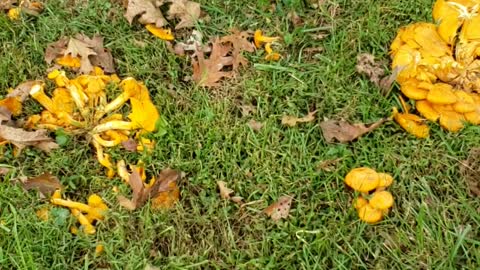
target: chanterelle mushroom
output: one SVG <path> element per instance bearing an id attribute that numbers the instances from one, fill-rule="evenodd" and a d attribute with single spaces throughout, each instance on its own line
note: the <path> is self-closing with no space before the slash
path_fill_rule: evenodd
<path id="1" fill-rule="evenodd" d="M 378 187 L 380 180 L 379 176 L 375 170 L 364 167 L 360 167 L 362 168 L 357 168 L 352 170 L 346 175 L 345 179 L 345 183 L 349 186 L 355 190 L 363 193 L 367 193 L 372 190 Z"/>

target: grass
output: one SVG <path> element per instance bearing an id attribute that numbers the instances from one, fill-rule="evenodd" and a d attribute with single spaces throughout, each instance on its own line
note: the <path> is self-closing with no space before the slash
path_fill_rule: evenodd
<path id="1" fill-rule="evenodd" d="M 38 18 L 24 17 L 20 22 L 12 22 L 4 15 L 0 15 L 0 87 L 2 93 L 26 80 L 43 78 L 47 67 L 42 58 L 46 45 L 64 35 L 101 33 L 115 58 L 119 77 L 133 76 L 147 85 L 156 104 L 169 124 L 165 135 L 157 137 L 156 150 L 150 155 L 111 150 L 112 158 L 144 159 L 149 174 L 156 174 L 167 166 L 186 172 L 187 176 L 180 182 L 181 200 L 174 209 L 162 212 L 153 211 L 147 206 L 131 213 L 119 207 L 111 187 L 116 184 L 127 195 L 129 190 L 119 179 L 107 180 L 86 142 L 73 138 L 70 144 L 48 156 L 30 148 L 14 159 L 11 148 L 5 148 L 0 163 L 13 166 L 15 170 L 5 177 L 0 187 L 0 269 L 144 269 L 147 263 L 165 269 L 474 269 L 480 268 L 480 200 L 469 194 L 467 184 L 460 174 L 459 161 L 466 158 L 470 149 L 480 144 L 479 127 L 469 126 L 457 134 L 447 133 L 436 124 L 431 124 L 431 137 L 424 140 L 414 139 L 392 122 L 350 144 L 326 144 L 316 121 L 288 129 L 279 123 L 283 114 L 301 116 L 315 109 L 319 118 L 344 118 L 351 121 L 368 122 L 389 115 L 392 107 L 398 105 L 395 89 L 388 97 L 382 96 L 377 88 L 355 72 L 356 55 L 367 51 L 382 59 L 388 59 L 388 47 L 398 28 L 411 22 L 431 20 L 432 0 L 354 1 L 330 0 L 315 10 L 302 1 L 277 1 L 276 10 L 270 10 L 270 1 L 202 1 L 202 8 L 210 18 L 195 27 L 207 37 L 226 34 L 231 27 L 254 30 L 260 28 L 269 34 L 285 36 L 282 60 L 278 63 L 266 63 L 260 53 L 247 56 L 252 64 L 238 76 L 213 92 L 183 80 L 192 73 L 188 60 L 169 53 L 164 42 L 150 35 L 138 24 L 130 26 L 122 16 L 121 7 L 106 0 L 90 1 L 47 0 L 45 10 Z M 41 223 L 34 212 L 48 203 L 33 192 L 26 193 L 18 185 L 10 184 L 16 177 L 37 175 L 47 171 L 57 175 L 66 187 L 66 196 L 83 202 L 90 193 L 99 193 L 112 207 L 108 218 L 97 226 L 98 232 L 93 236 L 73 236 L 68 230 L 74 220 L 65 216 L 65 212 L 57 209 L 49 221 Z M 395 207 L 385 220 L 373 226 L 360 222 L 351 206 L 354 195 L 344 187 L 343 178 L 349 170 L 360 165 L 391 173 L 396 180 L 390 189 L 395 197 Z M 294 195 L 291 217 L 275 224 L 259 212 L 284 194 Z M 242 209 L 219 198 L 215 183 L 221 179 L 248 201 L 263 200 L 257 204 Z M 294 29 L 286 16 L 292 9 L 305 19 L 305 25 Z M 331 172 L 317 170 L 322 161 L 342 158 Z M 253 105 L 257 111 L 249 116 L 242 116 L 240 105 Z M 255 133 L 247 124 L 252 119 L 264 123 L 264 128 Z M 41 109 L 31 100 L 26 103 L 27 114 Z M 105 253 L 99 257 L 94 255 L 95 245 L 105 244 Z M 318 29 L 329 29 L 327 37 L 317 41 Z M 305 48 L 322 48 L 322 52 L 311 56 Z"/>

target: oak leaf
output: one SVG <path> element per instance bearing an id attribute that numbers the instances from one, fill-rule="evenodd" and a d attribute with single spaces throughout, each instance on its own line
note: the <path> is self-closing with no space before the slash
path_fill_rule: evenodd
<path id="1" fill-rule="evenodd" d="M 283 218 L 287 218 L 289 214 L 291 206 L 291 203 L 293 198 L 290 196 L 283 196 L 278 199 L 278 201 L 272 204 L 263 210 L 263 211 L 267 216 L 271 217 L 272 220 L 277 221 Z"/>
<path id="2" fill-rule="evenodd" d="M 159 7 L 163 5 L 165 1 L 159 0 L 129 0 L 128 3 L 126 12 L 124 16 L 131 25 L 135 17 L 139 16 L 138 21 L 143 24 L 155 24 L 156 27 L 163 27 L 168 23 L 160 11 Z"/>
<path id="3" fill-rule="evenodd" d="M 171 0 L 171 4 L 168 12 L 169 16 L 169 19 L 177 18 L 181 20 L 175 27 L 175 29 L 178 29 L 192 27 L 196 24 L 195 23 L 199 18 L 201 14 L 200 4 L 192 1 L 186 0 Z"/>
<path id="4" fill-rule="evenodd" d="M 390 120 L 389 118 L 383 118 L 373 123 L 368 125 L 362 123 L 352 124 L 345 121 L 327 120 L 319 124 L 322 131 L 324 137 L 327 142 L 330 143 L 336 140 L 343 143 L 352 141 L 365 134 L 375 129 L 380 126 L 384 123 Z"/>
<path id="5" fill-rule="evenodd" d="M 314 114 L 315 116 L 316 111 L 312 111 L 314 112 L 310 112 L 305 116 L 300 118 L 292 116 L 286 116 L 286 115 L 282 117 L 281 123 L 288 126 L 293 127 L 297 125 L 297 123 L 301 123 L 310 122 L 314 121 L 315 117 Z"/>
<path id="6" fill-rule="evenodd" d="M 9 98 L 7 97 L 13 97 L 18 98 L 22 103 L 29 95 L 29 93 L 31 89 L 34 85 L 42 84 L 42 81 L 36 80 L 32 80 L 34 81 L 30 81 L 24 82 L 19 85 L 5 97 Z"/>
<path id="7" fill-rule="evenodd" d="M 203 49 L 197 47 L 196 54 L 196 59 L 192 59 L 193 71 L 193 78 L 195 82 L 202 86 L 213 87 L 218 86 L 218 81 L 223 78 L 228 78 L 234 75 L 234 71 L 222 71 L 224 67 L 233 65 L 233 56 L 227 56 L 231 50 L 231 45 L 226 45 L 222 44 L 218 38 L 214 40 L 212 46 L 212 50 L 209 58 L 206 60 Z"/>
<path id="8" fill-rule="evenodd" d="M 31 178 L 25 179 L 27 180 L 22 181 L 22 185 L 25 190 L 38 189 L 42 196 L 45 196 L 50 195 L 55 191 L 59 189 L 63 189 L 63 187 L 57 177 L 52 175 L 49 173 L 44 173 L 44 174 Z"/>
<path id="9" fill-rule="evenodd" d="M 48 152 L 56 148 L 58 148 L 58 144 L 54 143 L 52 138 L 48 137 L 46 130 L 27 131 L 20 128 L 17 128 L 4 125 L 0 125 L 0 140 L 4 140 L 9 142 L 16 146 L 20 151 L 24 148 L 28 146 L 32 146 L 37 148 L 43 151 Z"/>
<path id="10" fill-rule="evenodd" d="M 247 65 L 248 61 L 242 54 L 243 51 L 250 52 L 250 53 L 254 52 L 255 48 L 254 44 L 248 40 L 251 36 L 247 31 L 240 31 L 237 29 L 233 29 L 231 35 L 225 36 L 219 40 L 223 43 L 230 43 L 233 47 L 232 55 L 233 59 L 233 70 L 238 69 L 240 65 Z"/>

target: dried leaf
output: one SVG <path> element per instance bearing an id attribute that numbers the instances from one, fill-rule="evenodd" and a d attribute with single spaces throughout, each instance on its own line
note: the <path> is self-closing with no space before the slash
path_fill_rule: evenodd
<path id="1" fill-rule="evenodd" d="M 301 118 L 296 117 L 292 116 L 286 116 L 286 115 L 282 117 L 281 123 L 288 126 L 293 127 L 297 125 L 297 123 L 301 123 L 310 122 L 314 121 L 315 117 L 314 114 L 315 116 L 316 111 L 312 111 L 314 112 L 310 112 L 305 116 Z"/>
<path id="2" fill-rule="evenodd" d="M 474 148 L 470 150 L 470 151 L 468 156 L 466 160 L 462 161 L 460 165 L 460 170 L 461 174 L 467 183 L 471 193 L 476 196 L 480 197 L 480 148 Z"/>
<path id="3" fill-rule="evenodd" d="M 52 175 L 49 173 L 45 173 L 43 174 L 33 178 L 28 178 L 27 180 L 23 181 L 22 182 L 23 187 L 25 190 L 38 189 L 40 193 L 44 196 L 48 196 L 50 195 L 55 191 L 59 189 L 63 189 L 63 187 L 57 177 Z"/>
<path id="4" fill-rule="evenodd" d="M 386 71 L 382 68 L 382 64 L 379 62 L 375 61 L 375 57 L 373 55 L 366 53 L 364 53 L 357 56 L 357 63 L 356 68 L 357 72 L 368 77 L 369 77 L 370 81 L 374 83 L 376 86 L 380 86 L 380 81 L 384 75 Z"/>
<path id="5" fill-rule="evenodd" d="M 290 196 L 283 196 L 278 199 L 278 201 L 269 206 L 265 209 L 263 211 L 267 216 L 271 217 L 272 220 L 277 221 L 283 218 L 287 218 L 289 214 L 291 206 L 291 203 L 293 198 Z"/>
<path id="6" fill-rule="evenodd" d="M 223 181 L 217 181 L 217 183 L 220 193 L 221 198 L 225 199 L 229 199 L 231 198 L 230 196 L 234 191 L 226 186 L 226 183 Z"/>
<path id="7" fill-rule="evenodd" d="M 250 52 L 250 53 L 255 51 L 255 47 L 253 43 L 248 39 L 252 36 L 246 31 L 240 31 L 237 29 L 233 29 L 231 35 L 225 36 L 220 39 L 220 42 L 225 43 L 230 43 L 233 47 L 232 55 L 233 59 L 233 70 L 237 70 L 242 64 L 244 66 L 248 64 L 248 61 L 242 54 L 243 51 Z"/>
<path id="8" fill-rule="evenodd" d="M 47 136 L 47 130 L 26 131 L 20 128 L 16 128 L 4 125 L 0 125 L 0 138 L 9 142 L 16 146 L 20 150 L 27 146 L 32 146 L 49 153 L 52 149 L 58 148 L 57 144 L 53 142 L 53 139 Z"/>
<path id="9" fill-rule="evenodd" d="M 169 16 L 169 19 L 177 18 L 181 20 L 175 27 L 175 29 L 178 29 L 192 27 L 196 24 L 195 23 L 199 18 L 201 14 L 200 4 L 192 1 L 186 0 L 171 0 L 171 4 L 168 12 Z"/>
<path id="10" fill-rule="evenodd" d="M 133 139 L 129 139 L 126 141 L 124 141 L 121 143 L 122 145 L 127 151 L 132 152 L 137 152 L 137 146 L 138 146 L 137 142 Z"/>
<path id="11" fill-rule="evenodd" d="M 135 17 L 139 16 L 138 21 L 143 24 L 154 24 L 158 27 L 166 26 L 167 22 L 158 7 L 164 4 L 164 0 L 129 0 L 126 12 L 124 15 L 131 25 Z"/>
<path id="12" fill-rule="evenodd" d="M 292 11 L 287 14 L 287 18 L 292 22 L 293 26 L 298 27 L 303 25 L 304 23 L 303 19 L 294 11 Z"/>
<path id="13" fill-rule="evenodd" d="M 8 10 L 15 7 L 15 4 L 17 4 L 17 0 L 4 0 L 0 1 L 0 10 Z"/>
<path id="14" fill-rule="evenodd" d="M 31 89 L 34 85 L 42 84 L 44 82 L 37 80 L 32 80 L 34 81 L 29 81 L 22 83 L 16 87 L 13 91 L 9 93 L 6 97 L 14 97 L 18 98 L 21 102 L 25 101 L 28 96 Z"/>
<path id="15" fill-rule="evenodd" d="M 12 112 L 7 108 L 3 106 L 0 106 L 0 123 L 5 121 L 6 122 L 11 121 Z"/>
<path id="16" fill-rule="evenodd" d="M 253 130 L 258 131 L 262 129 L 264 125 L 265 124 L 256 121 L 252 119 L 252 120 L 249 121 L 248 124 Z"/>
<path id="17" fill-rule="evenodd" d="M 336 169 L 336 165 L 342 160 L 342 158 L 338 158 L 336 159 L 324 160 L 319 163 L 316 167 L 317 170 L 320 170 L 328 172 L 334 171 Z"/>
<path id="18" fill-rule="evenodd" d="M 21 6 L 22 12 L 24 12 L 31 15 L 36 16 L 40 15 L 40 14 L 43 10 L 43 5 L 39 2 L 32 1 L 28 0 L 25 0 L 21 1 Z"/>
<path id="19" fill-rule="evenodd" d="M 382 125 L 385 122 L 391 120 L 388 118 L 383 118 L 373 123 L 368 125 L 362 124 L 364 123 L 350 124 L 344 121 L 328 120 L 321 123 L 320 124 L 324 138 L 329 143 L 333 142 L 335 139 L 338 141 L 343 143 L 352 141 Z"/>
<path id="20" fill-rule="evenodd" d="M 182 56 L 186 54 L 186 52 L 195 52 L 197 48 L 201 48 L 205 54 L 211 52 L 211 47 L 209 46 L 205 46 L 202 42 L 203 38 L 203 34 L 197 30 L 193 30 L 190 36 L 187 40 L 186 42 L 180 42 L 176 43 L 174 47 L 170 49 L 172 52 L 178 55 Z M 167 47 L 169 44 L 171 43 L 167 43 Z"/>
<path id="21" fill-rule="evenodd" d="M 206 59 L 204 53 L 203 49 L 197 47 L 196 54 L 197 58 L 192 60 L 193 70 L 193 78 L 198 84 L 202 86 L 213 87 L 218 86 L 218 81 L 224 77 L 228 78 L 234 75 L 234 71 L 221 71 L 225 66 L 229 66 L 233 65 L 233 56 L 225 56 L 230 52 L 232 47 L 229 45 L 223 45 L 219 39 L 215 39 L 212 45 L 212 51 L 209 59 Z"/>

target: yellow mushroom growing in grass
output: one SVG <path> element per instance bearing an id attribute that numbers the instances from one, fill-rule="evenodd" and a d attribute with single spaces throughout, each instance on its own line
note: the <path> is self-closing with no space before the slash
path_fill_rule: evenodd
<path id="1" fill-rule="evenodd" d="M 357 211 L 358 215 L 361 220 L 371 224 L 381 221 L 388 212 L 394 203 L 394 199 L 391 193 L 384 190 L 393 183 L 393 178 L 391 175 L 384 173 L 377 173 L 375 170 L 365 167 L 357 168 L 350 171 L 346 176 L 344 182 L 350 187 L 356 191 L 361 193 L 354 201 L 353 205 Z"/>
<path id="2" fill-rule="evenodd" d="M 256 47 L 256 48 L 260 48 L 264 43 L 265 52 L 268 54 L 265 56 L 265 60 L 270 61 L 278 61 L 281 57 L 282 56 L 278 53 L 273 51 L 272 47 L 272 44 L 280 39 L 279 37 L 272 37 L 264 36 L 261 30 L 256 30 L 254 34 L 254 43 Z"/>
<path id="3" fill-rule="evenodd" d="M 145 85 L 130 77 L 121 80 L 115 75 L 105 75 L 102 69 L 95 67 L 92 73 L 88 75 L 82 75 L 71 79 L 67 77 L 65 71 L 55 70 L 49 73 L 48 77 L 56 86 L 51 97 L 47 95 L 44 84 L 35 84 L 30 91 L 30 96 L 45 108 L 41 114 L 30 116 L 25 123 L 26 127 L 34 129 L 43 128 L 53 130 L 62 129 L 66 132 L 76 135 L 83 135 L 93 146 L 96 152 L 97 159 L 101 165 L 107 168 L 107 177 L 112 178 L 115 174 L 116 168 L 109 155 L 104 152 L 104 148 L 114 147 L 130 139 L 130 135 L 138 141 L 139 149 L 143 150 L 144 146 L 148 149 L 153 148 L 154 142 L 144 136 L 156 130 L 156 122 L 160 117 L 157 109 L 150 98 L 149 92 Z M 107 87 L 119 91 L 119 95 L 109 101 L 106 91 Z M 125 116 L 121 113 L 123 108 L 129 103 L 130 113 Z"/>

